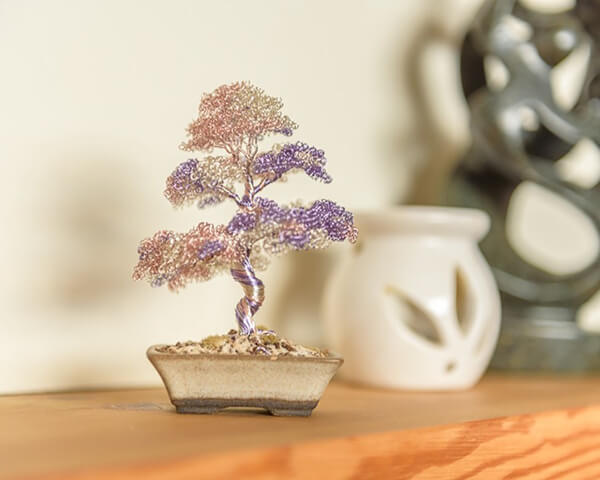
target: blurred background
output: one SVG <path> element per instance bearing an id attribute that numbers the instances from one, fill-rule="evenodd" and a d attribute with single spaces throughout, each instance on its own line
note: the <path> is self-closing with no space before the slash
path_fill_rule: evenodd
<path id="1" fill-rule="evenodd" d="M 248 80 L 285 101 L 285 112 L 301 126 L 294 137 L 325 149 L 334 183 L 325 186 L 300 175 L 270 189 L 269 194 L 278 201 L 330 198 L 352 210 L 381 207 L 406 202 L 431 203 L 470 141 L 468 109 L 462 94 L 458 56 L 461 42 L 482 1 L 478 0 L 364 1 L 244 1 L 0 0 L 0 154 L 2 235 L 0 253 L 4 273 L 0 279 L 0 393 L 92 387 L 158 385 L 160 380 L 143 354 L 150 344 L 196 339 L 235 327 L 234 306 L 241 296 L 240 286 L 225 276 L 175 294 L 130 280 L 139 240 L 162 228 L 185 231 L 200 220 L 226 222 L 233 211 L 232 205 L 201 211 L 192 207 L 175 212 L 162 194 L 166 177 L 188 155 L 178 149 L 203 93 L 235 80 Z M 345 247 L 334 247 L 328 252 L 296 254 L 276 259 L 263 275 L 267 299 L 256 320 L 304 343 L 322 344 L 322 330 L 318 317 L 320 296 L 329 271 Z M 549 10 L 573 3 L 563 0 L 527 0 Z"/>

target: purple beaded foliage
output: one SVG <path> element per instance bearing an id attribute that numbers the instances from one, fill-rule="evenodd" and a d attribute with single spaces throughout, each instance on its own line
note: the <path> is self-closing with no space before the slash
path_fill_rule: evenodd
<path id="1" fill-rule="evenodd" d="M 257 206 L 255 213 L 240 212 L 234 216 L 228 225 L 227 229 L 230 234 L 237 234 L 253 230 L 258 225 L 274 225 L 278 227 L 272 231 L 277 234 L 280 242 L 286 244 L 295 249 L 302 249 L 308 246 L 312 235 L 323 235 L 327 240 L 334 241 L 355 240 L 356 230 L 353 224 L 353 214 L 342 207 L 329 200 L 317 200 L 309 207 L 282 207 L 272 200 L 259 197 L 254 200 Z"/>
<path id="2" fill-rule="evenodd" d="M 304 170 L 307 175 L 314 179 L 329 183 L 333 180 L 326 171 L 324 167 L 326 163 L 326 159 L 323 151 L 301 142 L 296 143 L 283 145 L 279 151 L 270 151 L 257 156 L 253 164 L 253 173 L 259 175 L 272 175 L 276 180 L 288 172 L 295 169 Z"/>
<path id="3" fill-rule="evenodd" d="M 199 163 L 197 159 L 190 159 L 178 165 L 170 178 L 171 182 L 171 188 L 183 198 L 189 198 L 193 199 L 203 192 L 204 188 L 202 184 L 202 180 L 198 174 L 198 165 Z"/>
<path id="4" fill-rule="evenodd" d="M 250 230 L 254 228 L 256 224 L 256 214 L 249 212 L 239 212 L 231 219 L 227 227 L 228 233 L 233 234 Z"/>
<path id="5" fill-rule="evenodd" d="M 286 136 L 292 136 L 293 134 L 293 129 L 288 127 L 286 127 L 279 130 L 276 130 L 276 133 L 278 133 L 282 134 Z"/>
<path id="6" fill-rule="evenodd" d="M 211 241 L 207 241 L 200 249 L 198 253 L 198 258 L 201 260 L 205 260 L 209 258 L 222 251 L 225 247 L 221 241 L 217 240 L 213 240 Z"/>
<path id="7" fill-rule="evenodd" d="M 229 195 L 234 186 L 234 182 L 240 178 L 241 172 L 240 168 L 225 157 L 207 157 L 201 161 L 191 158 L 177 166 L 167 180 L 167 187 L 164 194 L 174 206 L 182 206 L 183 204 L 196 202 L 200 208 L 221 202 Z"/>

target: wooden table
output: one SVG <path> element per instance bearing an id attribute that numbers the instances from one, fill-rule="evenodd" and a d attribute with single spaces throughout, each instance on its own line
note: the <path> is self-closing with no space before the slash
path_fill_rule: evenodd
<path id="1" fill-rule="evenodd" d="M 600 378 L 570 378 L 508 377 L 489 375 L 471 391 L 452 393 L 411 393 L 359 388 L 334 381 L 311 418 L 280 418 L 254 412 L 234 410 L 211 416 L 174 414 L 163 389 L 105 391 L 0 397 L 0 478 L 181 480 L 262 478 L 451 479 L 600 479 Z"/>

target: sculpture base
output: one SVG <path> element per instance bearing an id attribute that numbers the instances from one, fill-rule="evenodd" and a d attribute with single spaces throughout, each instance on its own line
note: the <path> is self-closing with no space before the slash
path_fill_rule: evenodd
<path id="1" fill-rule="evenodd" d="M 496 350 L 492 359 L 491 368 L 504 370 L 569 372 L 574 373 L 582 373 L 590 371 L 600 371 L 600 334 L 595 334 L 582 330 L 574 320 L 561 320 L 551 317 L 555 315 L 540 316 L 520 315 L 508 311 L 503 313 L 502 325 Z"/>

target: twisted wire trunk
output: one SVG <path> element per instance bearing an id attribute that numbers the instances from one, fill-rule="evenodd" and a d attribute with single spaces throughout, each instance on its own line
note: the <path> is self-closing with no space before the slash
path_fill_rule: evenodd
<path id="1" fill-rule="evenodd" d="M 244 292 L 244 296 L 238 303 L 236 307 L 236 317 L 239 327 L 239 333 L 247 335 L 256 331 L 253 316 L 261 306 L 264 300 L 264 286 L 262 281 L 257 278 L 248 258 L 246 255 L 241 262 L 234 263 L 230 271 L 234 279 L 241 284 Z"/>

